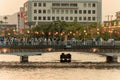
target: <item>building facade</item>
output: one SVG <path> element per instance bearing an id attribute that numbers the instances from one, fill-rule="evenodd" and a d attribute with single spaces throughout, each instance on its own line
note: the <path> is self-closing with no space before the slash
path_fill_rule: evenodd
<path id="1" fill-rule="evenodd" d="M 19 26 L 32 26 L 36 24 L 37 23 L 48 23 L 59 20 L 61 21 L 72 22 L 75 20 L 77 20 L 77 21 L 82 23 L 95 22 L 101 22 L 102 10 L 101 11 L 102 7 L 101 8 L 102 4 L 102 0 L 28 0 L 24 5 L 23 10 L 22 10 L 18 13 L 22 16 L 19 16 L 19 20 L 22 20 L 22 21 L 19 22 Z M 23 20 L 22 19 L 20 18 L 23 18 Z M 21 23 L 22 22 L 24 23 Z"/>

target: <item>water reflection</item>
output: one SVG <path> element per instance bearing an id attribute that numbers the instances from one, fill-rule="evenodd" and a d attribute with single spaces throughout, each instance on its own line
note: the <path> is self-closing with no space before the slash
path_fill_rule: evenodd
<path id="1" fill-rule="evenodd" d="M 22 67 L 20 68 L 14 68 L 2 67 L 4 68 L 0 68 L 0 80 L 119 80 L 120 78 L 120 70 L 118 69 L 92 69 L 76 68 L 35 68 L 31 67 L 27 68 Z M 72 60 L 76 62 L 91 62 L 89 61 L 96 62 L 103 62 L 105 61 L 105 57 L 99 55 L 93 54 L 90 53 L 90 54 L 80 52 L 78 53 L 71 53 L 72 55 Z M 40 56 L 41 55 L 34 56 L 30 56 L 29 59 L 30 62 L 58 62 L 59 60 L 59 56 L 61 53 L 56 52 L 54 53 L 44 54 Z M 10 62 L 15 62 L 19 63 L 19 58 L 20 60 L 19 56 L 7 55 L 0 55 L 0 62 L 7 62 L 12 63 Z"/>

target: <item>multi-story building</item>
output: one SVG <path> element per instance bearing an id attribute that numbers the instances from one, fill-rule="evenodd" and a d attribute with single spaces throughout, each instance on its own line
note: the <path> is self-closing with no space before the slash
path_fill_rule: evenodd
<path id="1" fill-rule="evenodd" d="M 69 22 L 74 22 L 72 21 L 77 20 L 79 22 L 84 23 L 88 22 L 86 23 L 93 22 L 101 22 L 101 20 L 102 16 L 101 18 L 102 9 L 101 11 L 102 0 L 28 0 L 24 5 L 23 10 L 20 11 L 20 13 L 21 17 L 19 16 L 19 20 L 23 20 L 21 21 L 19 23 L 20 28 L 24 24 L 25 28 L 27 24 L 27 26 L 32 26 L 36 24 L 37 23 L 47 23 L 59 20 Z M 20 18 L 24 18 L 24 20 L 20 19 Z M 25 23 L 21 23 L 22 22 L 23 22 Z"/>

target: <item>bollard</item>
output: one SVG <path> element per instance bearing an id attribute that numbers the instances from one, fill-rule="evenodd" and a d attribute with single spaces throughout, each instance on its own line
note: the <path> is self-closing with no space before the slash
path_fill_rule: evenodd
<path id="1" fill-rule="evenodd" d="M 117 63 L 118 61 L 117 60 L 117 56 L 107 56 L 106 58 L 106 62 L 109 63 Z"/>
<path id="2" fill-rule="evenodd" d="M 20 63 L 27 63 L 28 61 L 28 56 L 20 56 Z"/>

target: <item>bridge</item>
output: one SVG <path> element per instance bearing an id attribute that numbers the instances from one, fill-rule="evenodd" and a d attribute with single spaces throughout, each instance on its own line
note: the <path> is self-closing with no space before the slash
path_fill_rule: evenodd
<path id="1" fill-rule="evenodd" d="M 29 56 L 36 55 L 42 55 L 43 53 L 54 52 L 60 52 L 64 51 L 73 52 L 88 52 L 92 53 L 91 52 L 96 54 L 106 56 L 106 62 L 109 63 L 115 63 L 119 61 L 117 60 L 120 55 L 119 53 L 120 51 L 120 45 L 3 45 L 5 46 L 0 46 L 0 54 L 4 54 L 15 55 L 20 56 L 20 61 L 21 63 L 28 62 L 28 60 Z"/>

